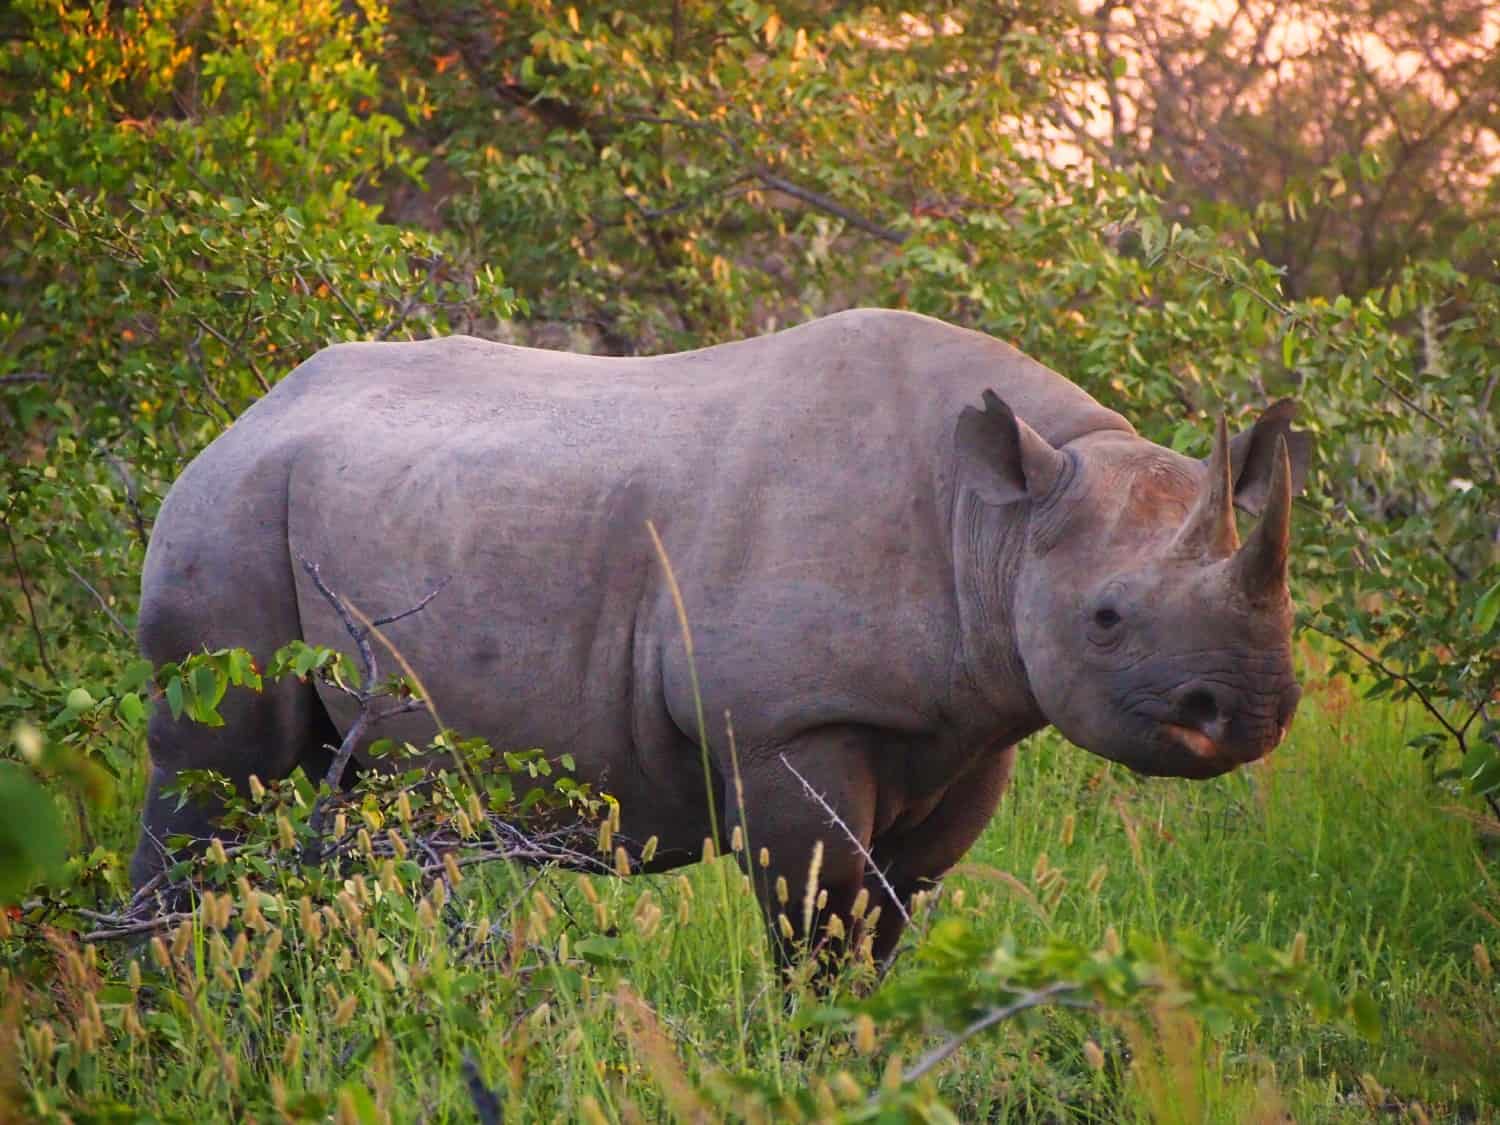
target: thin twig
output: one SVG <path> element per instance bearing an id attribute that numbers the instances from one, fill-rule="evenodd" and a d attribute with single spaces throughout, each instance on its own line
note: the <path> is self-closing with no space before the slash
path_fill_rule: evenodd
<path id="1" fill-rule="evenodd" d="M 1348 640 L 1313 623 L 1307 626 L 1314 631 L 1328 637 L 1355 654 L 1382 674 L 1403 684 L 1415 695 L 1419 702 L 1463 748 L 1466 744 L 1463 732 L 1456 728 L 1452 724 L 1431 701 L 1423 689 L 1409 677 L 1389 667 L 1378 658 L 1366 652 Z"/>
<path id="2" fill-rule="evenodd" d="M 916 1081 L 954 1054 L 967 1040 L 989 1028 L 1026 1010 L 1051 1003 L 1069 1003 L 1065 994 L 1079 992 L 1080 986 L 1070 982 L 1059 982 L 1025 994 L 1009 1004 L 992 1009 L 925 1054 L 901 1076 L 903 1084 Z M 1088 1006 L 1075 1004 L 1070 1006 Z"/>
<path id="3" fill-rule="evenodd" d="M 358 701 L 359 708 L 355 718 L 345 733 L 323 778 L 328 794 L 337 792 L 354 751 L 367 729 L 375 723 L 427 706 L 425 699 L 408 700 L 384 712 L 375 712 L 373 704 L 378 697 L 378 663 L 368 637 L 379 625 L 401 619 L 426 607 L 452 578 L 445 578 L 413 608 L 367 624 L 359 623 L 348 605 L 322 578 L 319 565 L 298 554 L 298 560 L 318 591 L 335 611 L 358 649 L 362 665 L 362 686 L 347 693 Z M 321 838 L 327 805 L 326 794 L 319 794 L 308 822 L 313 835 L 304 857 L 310 860 L 313 855 L 312 849 Z"/>
<path id="4" fill-rule="evenodd" d="M 11 556 L 27 608 L 31 626 L 38 646 L 38 657 L 49 678 L 56 680 L 56 674 L 48 658 L 44 636 L 41 629 L 26 574 L 21 564 L 15 538 L 9 520 L 0 515 L 0 526 L 4 527 L 9 546 Z"/>
<path id="5" fill-rule="evenodd" d="M 910 924 L 911 918 L 904 904 L 871 854 L 855 834 L 828 802 L 789 761 L 782 752 L 779 756 L 782 763 L 798 780 L 807 794 L 813 798 L 830 817 L 830 823 L 839 827 L 867 863 L 905 923 Z"/>
<path id="6" fill-rule="evenodd" d="M 126 493 L 127 505 L 130 510 L 135 531 L 143 549 L 149 545 L 149 534 L 139 502 L 138 491 L 125 463 L 107 448 L 101 447 L 100 452 L 121 481 Z"/>
<path id="7" fill-rule="evenodd" d="M 744 174 L 752 176 L 766 186 L 790 196 L 841 219 L 860 230 L 896 245 L 904 243 L 908 235 L 884 226 L 817 191 L 807 188 L 773 172 L 763 164 L 747 156 L 741 142 L 727 131 L 710 123 L 691 119 L 643 114 L 627 114 L 627 120 L 689 129 L 717 136 L 738 156 L 745 160 L 747 166 Z"/>
<path id="8" fill-rule="evenodd" d="M 195 918 L 193 913 L 173 913 L 139 921 L 126 923 L 108 928 L 104 928 L 79 935 L 78 940 L 84 943 L 94 943 L 120 939 L 161 930 Z M 99 920 L 107 920 L 102 915 Z"/>
<path id="9" fill-rule="evenodd" d="M 80 573 L 70 564 L 64 563 L 65 569 L 82 585 L 92 594 L 101 609 L 110 621 L 128 640 L 133 637 L 131 632 L 110 606 L 102 594 Z"/>
<path id="10" fill-rule="evenodd" d="M 19 372 L 0 376 L 0 385 L 23 384 L 31 384 L 47 382 L 51 378 L 47 374 L 39 372 Z"/>

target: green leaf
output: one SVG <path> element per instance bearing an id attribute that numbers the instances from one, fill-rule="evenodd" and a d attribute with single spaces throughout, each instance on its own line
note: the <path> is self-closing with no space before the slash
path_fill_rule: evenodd
<path id="1" fill-rule="evenodd" d="M 145 716 L 145 707 L 139 696 L 132 691 L 122 696 L 117 703 L 117 712 L 124 721 L 132 726 L 138 726 Z"/>
<path id="2" fill-rule="evenodd" d="M 16 763 L 0 761 L 0 808 L 5 812 L 0 818 L 0 905 L 16 902 L 35 882 L 52 880 L 59 874 L 66 857 L 66 840 L 63 821 L 50 794 L 25 768 Z"/>
<path id="3" fill-rule="evenodd" d="M 1500 581 L 1498 581 L 1481 596 L 1473 612 L 1473 623 L 1476 636 L 1483 637 L 1490 632 L 1500 614 Z"/>
<path id="4" fill-rule="evenodd" d="M 179 677 L 174 677 L 166 683 L 165 694 L 174 720 L 181 719 L 184 705 L 183 692 L 183 680 Z"/>

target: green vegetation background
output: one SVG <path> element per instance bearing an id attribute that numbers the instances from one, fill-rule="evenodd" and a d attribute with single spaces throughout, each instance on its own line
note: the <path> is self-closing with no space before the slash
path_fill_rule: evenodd
<path id="1" fill-rule="evenodd" d="M 1403 13 L 1375 3 L 1245 3 L 1216 27 L 1162 4 L 1078 10 L 1051 4 L 957 4 L 940 19 L 879 5 L 436 3 L 21 3 L 0 11 L 0 447 L 0 885 L 3 992 L 0 1114 L 104 1119 L 335 1115 L 354 1120 L 483 1114 L 462 1063 L 520 1119 L 787 1115 L 991 1119 L 1362 1119 L 1375 1111 L 1461 1120 L 1492 1115 L 1500 1090 L 1494 947 L 1500 577 L 1500 451 L 1493 26 L 1482 3 Z M 335 945 L 310 939 L 294 888 L 237 867 L 216 885 L 275 918 L 225 971 L 236 933 L 201 923 L 165 934 L 165 968 L 115 945 L 85 954 L 69 938 L 121 895 L 154 680 L 129 643 L 140 563 L 155 506 L 185 462 L 297 361 L 329 342 L 458 332 L 609 353 L 666 351 L 765 331 L 857 303 L 913 308 L 1007 338 L 1119 408 L 1153 439 L 1202 455 L 1214 412 L 1242 422 L 1275 396 L 1296 395 L 1320 455 L 1295 531 L 1309 702 L 1272 765 L 1206 785 L 1139 782 L 1045 736 L 1028 751 L 1006 807 L 876 1004 L 802 1026 L 818 999 L 778 1000 L 749 904 L 722 861 L 679 881 L 588 882 L 499 870 L 435 906 L 429 880 L 356 901 Z M 990 986 L 1001 941 L 1010 983 L 1065 978 L 1081 949 L 1193 980 L 1181 990 L 1099 986 L 1104 1010 L 1038 1014 L 973 1043 L 919 1082 L 902 1070 Z M 1263 1005 L 1240 988 L 1259 943 L 1376 1007 L 1384 1037 L 1369 1041 L 1269 969 Z M 449 939 L 498 926 L 537 940 L 463 959 Z M 1276 26 L 1318 31 L 1278 56 Z M 1380 68 L 1386 57 L 1417 59 L 1416 78 Z"/>

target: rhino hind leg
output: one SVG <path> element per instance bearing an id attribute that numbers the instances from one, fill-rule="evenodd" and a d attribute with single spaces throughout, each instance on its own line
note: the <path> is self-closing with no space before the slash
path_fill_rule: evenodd
<path id="1" fill-rule="evenodd" d="M 332 760 L 325 746 L 339 737 L 313 686 L 290 678 L 266 683 L 263 692 L 231 687 L 218 708 L 225 725 L 211 728 L 185 717 L 174 719 L 165 699 L 158 700 L 147 730 L 150 767 L 140 838 L 129 869 L 132 884 L 139 889 L 172 862 L 168 840 L 186 836 L 202 844 L 218 832 L 216 822 L 223 809 L 218 800 L 192 800 L 180 805 L 178 794 L 166 792 L 182 770 L 212 770 L 226 777 L 240 794 L 247 794 L 252 774 L 267 782 L 284 778 L 301 764 L 314 779 L 323 776 Z M 139 629 L 142 652 L 155 665 L 180 660 L 190 652 L 242 646 L 264 668 L 277 648 L 301 635 L 300 621 L 284 544 L 278 552 L 263 540 L 238 541 L 235 535 L 180 537 L 162 533 L 169 520 L 159 519 L 144 577 Z"/>
<path id="2" fill-rule="evenodd" d="M 969 850 L 990 822 L 1012 775 L 1016 749 L 1013 745 L 987 756 L 954 782 L 921 823 L 876 839 L 871 856 L 882 873 L 880 878 L 870 871 L 865 880 L 872 902 L 881 905 L 881 917 L 873 945 L 874 960 L 883 969 L 889 966 L 905 928 L 903 913 L 909 913 L 912 898 L 919 892 L 936 888 L 943 877 Z M 891 900 L 893 890 L 901 908 Z"/>
<path id="3" fill-rule="evenodd" d="M 801 948 L 836 954 L 856 934 L 851 909 L 864 880 L 866 859 L 876 812 L 876 778 L 870 766 L 870 738 L 857 730 L 827 728 L 788 743 L 746 754 L 742 774 L 746 817 L 731 807 L 729 825 L 744 830 L 749 845 L 740 857 L 755 886 L 777 955 L 784 968 L 792 967 Z M 810 796 L 782 760 L 783 756 L 835 812 L 842 826 L 831 824 L 828 811 Z M 818 856 L 810 926 L 806 901 L 815 852 Z M 758 856 L 764 845 L 770 862 L 763 866 Z"/>

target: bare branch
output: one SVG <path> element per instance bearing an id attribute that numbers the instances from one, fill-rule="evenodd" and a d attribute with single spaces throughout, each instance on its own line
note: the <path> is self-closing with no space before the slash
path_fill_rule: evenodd
<path id="1" fill-rule="evenodd" d="M 805 791 L 830 816 L 830 823 L 840 828 L 858 852 L 862 856 L 902 918 L 908 925 L 912 922 L 906 907 L 870 853 L 851 829 L 827 801 L 790 762 L 783 752 L 779 757 L 782 763 L 797 779 Z"/>
<path id="2" fill-rule="evenodd" d="M 40 372 L 19 372 L 0 376 L 0 385 L 44 383 L 50 380 L 50 376 Z"/>
<path id="3" fill-rule="evenodd" d="M 860 230 L 896 245 L 904 243 L 908 235 L 884 226 L 846 207 L 830 197 L 780 176 L 746 154 L 743 145 L 729 132 L 709 123 L 690 119 L 642 114 L 627 114 L 627 120 L 689 129 L 713 135 L 725 143 L 738 156 L 745 160 L 747 166 L 743 175 L 753 177 L 767 187 L 790 196 L 841 219 Z"/>
<path id="4" fill-rule="evenodd" d="M 128 639 L 133 639 L 133 634 L 113 610 L 98 589 L 70 564 L 64 563 L 65 569 L 94 597 L 100 608 L 114 626 Z"/>
<path id="5" fill-rule="evenodd" d="M 1382 674 L 1401 683 L 1414 694 L 1422 706 L 1455 740 L 1461 748 L 1466 746 L 1464 732 L 1453 725 L 1431 700 L 1425 691 L 1408 676 L 1389 667 L 1376 656 L 1366 652 L 1350 641 L 1313 623 L 1309 623 L 1308 627 L 1340 644 Z"/>
<path id="6" fill-rule="evenodd" d="M 5 531 L 13 564 L 26 604 L 31 625 L 38 647 L 38 657 L 49 678 L 56 679 L 56 674 L 49 661 L 44 636 L 42 632 L 26 574 L 21 564 L 14 534 L 10 524 L 6 518 L 0 515 L 0 525 Z"/>
<path id="7" fill-rule="evenodd" d="M 916 1081 L 949 1058 L 969 1039 L 995 1025 L 1032 1008 L 1054 1003 L 1072 1006 L 1090 1006 L 1085 1002 L 1081 1003 L 1069 996 L 1080 991 L 1080 986 L 1070 982 L 1058 982 L 1047 987 L 1023 994 L 1010 1004 L 993 1008 L 942 1043 L 925 1054 L 902 1074 L 902 1084 Z"/>
<path id="8" fill-rule="evenodd" d="M 429 707 L 427 700 L 419 698 L 408 700 L 383 712 L 376 712 L 374 702 L 383 694 L 378 691 L 378 667 L 374 651 L 369 640 L 370 634 L 381 625 L 404 618 L 425 608 L 451 580 L 451 576 L 444 579 L 412 608 L 365 624 L 359 623 L 347 603 L 322 579 L 319 566 L 299 554 L 297 559 L 317 589 L 334 610 L 357 647 L 363 668 L 361 685 L 348 693 L 357 700 L 359 708 L 354 720 L 345 733 L 323 778 L 327 792 L 317 798 L 308 822 L 314 836 L 304 853 L 304 862 L 311 862 L 318 858 L 314 850 L 323 832 L 328 795 L 338 791 L 354 751 L 368 729 L 375 724 L 401 714 Z"/>

